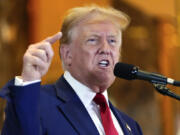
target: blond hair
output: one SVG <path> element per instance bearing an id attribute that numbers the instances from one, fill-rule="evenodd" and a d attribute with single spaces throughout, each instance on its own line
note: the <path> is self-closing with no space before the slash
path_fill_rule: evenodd
<path id="1" fill-rule="evenodd" d="M 63 25 L 62 23 L 61 31 L 63 34 L 63 35 L 60 40 L 60 44 L 59 50 L 64 45 L 69 45 L 72 41 L 73 36 L 74 28 L 80 24 L 80 22 L 86 22 L 84 23 L 91 21 L 100 21 L 109 20 L 113 23 L 118 26 L 119 30 L 124 30 L 128 25 L 130 21 L 129 17 L 126 14 L 111 7 L 106 7 L 108 8 L 98 6 L 96 5 L 90 5 L 92 6 L 88 6 L 73 8 L 69 10 L 64 18 Z M 66 67 L 62 58 L 62 63 L 63 69 L 65 69 L 66 71 Z M 60 58 L 61 58 L 61 54 L 60 53 Z M 60 50 L 58 51 L 60 52 Z"/>
<path id="2" fill-rule="evenodd" d="M 93 6 L 88 6 L 73 8 L 68 11 L 66 16 L 62 25 L 61 31 L 63 34 L 62 38 L 60 39 L 60 43 L 63 44 L 68 44 L 70 43 L 72 39 L 72 35 L 73 29 L 77 25 L 82 21 L 93 17 L 94 18 L 98 19 L 99 16 L 101 19 L 105 19 L 105 18 L 110 20 L 114 19 L 115 23 L 119 26 L 120 30 L 123 30 L 128 26 L 130 18 L 129 20 L 129 18 L 126 14 L 111 7 L 106 7 L 108 8 L 98 6 L 96 5 L 91 5 Z M 98 15 L 98 17 L 96 16 Z M 94 17 L 95 15 L 96 17 Z"/>

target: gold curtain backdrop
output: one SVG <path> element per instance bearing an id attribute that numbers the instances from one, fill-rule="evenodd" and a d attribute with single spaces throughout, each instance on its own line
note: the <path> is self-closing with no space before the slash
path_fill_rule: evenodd
<path id="1" fill-rule="evenodd" d="M 178 0 L 175 1 L 176 5 L 176 11 L 175 9 L 176 13 L 177 31 L 177 43 L 178 49 L 175 50 L 176 54 L 176 64 L 177 62 L 176 66 L 177 65 L 176 67 L 179 74 L 176 74 L 176 76 L 178 79 L 179 81 L 180 79 L 180 60 L 179 62 L 180 56 L 180 1 Z M 180 102 L 178 102 L 174 105 L 176 106 L 176 110 L 177 110 L 175 122 L 176 126 L 176 135 L 180 135 Z M 177 92 L 180 96 L 180 89 L 177 89 Z"/>
<path id="2" fill-rule="evenodd" d="M 29 35 L 28 28 L 28 23 L 27 4 L 27 0 L 18 0 L 14 1 L 10 0 L 0 0 L 0 77 L 0 87 L 1 87 L 16 75 L 19 75 L 21 70 L 22 61 L 22 57 L 26 47 L 27 47 L 28 43 L 28 33 Z M 3 118 L 4 120 L 4 115 L 5 101 L 1 99 L 0 100 L 0 129 L 2 128 Z"/>
<path id="3" fill-rule="evenodd" d="M 28 44 L 40 41 L 46 37 L 52 35 L 60 30 L 63 16 L 67 10 L 73 7 L 96 3 L 97 4 L 107 6 L 109 5 L 128 14 L 131 18 L 131 23 L 128 29 L 123 34 L 123 42 L 122 61 L 128 63 L 136 65 L 150 72 L 157 72 L 169 77 L 180 80 L 180 37 L 180 0 L 168 0 L 164 3 L 163 0 L 149 0 L 145 1 L 139 0 L 135 1 L 131 0 L 69 0 L 65 2 L 62 0 L 15 0 L 1 0 L 0 3 L 0 73 L 0 87 L 3 87 L 4 84 L 15 76 L 21 74 L 22 57 L 28 45 Z M 144 135 L 180 135 L 180 102 L 172 98 L 163 96 L 156 92 L 151 84 L 143 81 L 128 81 L 117 78 L 115 82 L 109 90 L 109 94 L 112 102 L 122 111 L 128 114 L 138 121 L 143 129 Z M 53 47 L 55 54 L 52 64 L 47 74 L 43 78 L 43 83 L 51 83 L 57 80 L 63 72 L 58 52 L 59 44 L 57 41 Z M 0 131 L 3 125 L 5 101 L 0 98 Z M 180 95 L 180 88 L 168 86 L 170 88 L 175 92 Z"/>

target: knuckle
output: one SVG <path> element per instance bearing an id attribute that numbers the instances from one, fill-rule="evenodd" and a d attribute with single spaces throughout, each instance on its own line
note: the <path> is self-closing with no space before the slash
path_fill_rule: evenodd
<path id="1" fill-rule="evenodd" d="M 51 60 L 54 55 L 53 51 L 52 53 L 49 54 L 49 57 Z"/>
<path id="2" fill-rule="evenodd" d="M 40 63 L 40 62 L 37 57 L 33 57 L 35 58 L 33 59 L 35 63 Z"/>
<path id="3" fill-rule="evenodd" d="M 40 50 L 39 52 L 40 56 L 45 57 L 46 57 L 46 53 L 47 54 L 45 50 Z"/>
<path id="4" fill-rule="evenodd" d="M 35 44 L 30 44 L 28 47 L 28 49 L 30 49 L 34 48 Z"/>
<path id="5" fill-rule="evenodd" d="M 45 42 L 44 45 L 47 49 L 51 49 L 51 44 L 49 42 Z"/>

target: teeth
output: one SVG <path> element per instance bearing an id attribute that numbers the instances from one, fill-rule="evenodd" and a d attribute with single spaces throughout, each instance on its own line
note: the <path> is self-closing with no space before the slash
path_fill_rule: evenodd
<path id="1" fill-rule="evenodd" d="M 104 67 L 108 66 L 109 62 L 105 60 L 101 60 L 103 61 L 99 62 L 100 66 Z"/>
<path id="2" fill-rule="evenodd" d="M 108 64 L 108 62 L 106 61 L 101 61 L 100 64 Z"/>

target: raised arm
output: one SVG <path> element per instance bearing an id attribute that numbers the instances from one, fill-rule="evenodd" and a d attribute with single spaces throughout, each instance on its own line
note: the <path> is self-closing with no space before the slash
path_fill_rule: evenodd
<path id="1" fill-rule="evenodd" d="M 6 112 L 6 116 L 2 132 L 1 134 L 4 135 L 43 135 L 43 131 L 41 127 L 40 120 L 40 108 L 39 104 L 40 94 L 40 82 L 34 83 L 30 85 L 24 86 L 16 86 L 14 85 L 14 81 L 11 81 L 4 87 L 0 93 L 0 96 L 4 97 L 9 100 L 7 100 L 7 104 L 5 112 Z M 51 36 L 40 42 L 30 45 L 26 51 L 23 58 L 23 68 L 21 76 L 21 78 L 24 82 L 38 80 L 47 72 L 52 60 L 53 54 L 52 46 L 55 42 L 61 38 L 62 34 L 63 33 L 59 32 L 52 36 Z"/>

